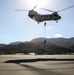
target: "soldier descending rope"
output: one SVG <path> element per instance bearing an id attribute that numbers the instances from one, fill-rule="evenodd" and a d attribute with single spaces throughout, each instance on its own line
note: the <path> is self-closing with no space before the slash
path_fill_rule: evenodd
<path id="1" fill-rule="evenodd" d="M 46 29 L 44 28 L 44 32 L 45 37 L 44 44 L 46 44 Z M 46 27 L 46 23 L 45 21 L 44 26 L 45 27 Z"/>

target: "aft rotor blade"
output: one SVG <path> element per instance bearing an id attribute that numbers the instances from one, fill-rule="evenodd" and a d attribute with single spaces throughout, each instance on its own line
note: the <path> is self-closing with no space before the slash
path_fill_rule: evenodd
<path id="1" fill-rule="evenodd" d="M 20 9 L 22 10 L 14 10 L 17 11 L 30 11 L 28 10 L 24 10 Z"/>
<path id="2" fill-rule="evenodd" d="M 46 11 L 55 12 L 57 11 L 55 11 L 49 10 L 44 8 L 39 8 Z"/>
<path id="3" fill-rule="evenodd" d="M 69 9 L 74 7 L 74 5 L 71 6 L 58 11 L 56 12 L 59 12 Z"/>

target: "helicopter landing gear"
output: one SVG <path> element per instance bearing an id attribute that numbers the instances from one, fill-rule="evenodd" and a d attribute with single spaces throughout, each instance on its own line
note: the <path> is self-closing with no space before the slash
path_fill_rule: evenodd
<path id="1" fill-rule="evenodd" d="M 57 19 L 56 22 L 57 23 L 58 23 Z"/>
<path id="2" fill-rule="evenodd" d="M 39 25 L 39 22 L 38 23 Z"/>

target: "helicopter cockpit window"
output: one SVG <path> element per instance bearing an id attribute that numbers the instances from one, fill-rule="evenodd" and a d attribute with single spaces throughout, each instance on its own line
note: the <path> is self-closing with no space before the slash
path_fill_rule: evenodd
<path id="1" fill-rule="evenodd" d="M 52 17 L 52 15 L 49 16 Z"/>
<path id="2" fill-rule="evenodd" d="M 59 15 L 55 15 L 53 16 L 57 16 Z"/>
<path id="3" fill-rule="evenodd" d="M 33 15 L 29 15 L 30 18 L 33 18 L 35 16 Z"/>

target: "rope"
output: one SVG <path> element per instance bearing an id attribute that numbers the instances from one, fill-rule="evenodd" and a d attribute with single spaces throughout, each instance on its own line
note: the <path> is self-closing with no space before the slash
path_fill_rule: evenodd
<path id="1" fill-rule="evenodd" d="M 44 37 L 46 38 L 46 21 L 44 24 Z M 46 44 L 46 39 L 44 40 L 44 44 Z"/>

